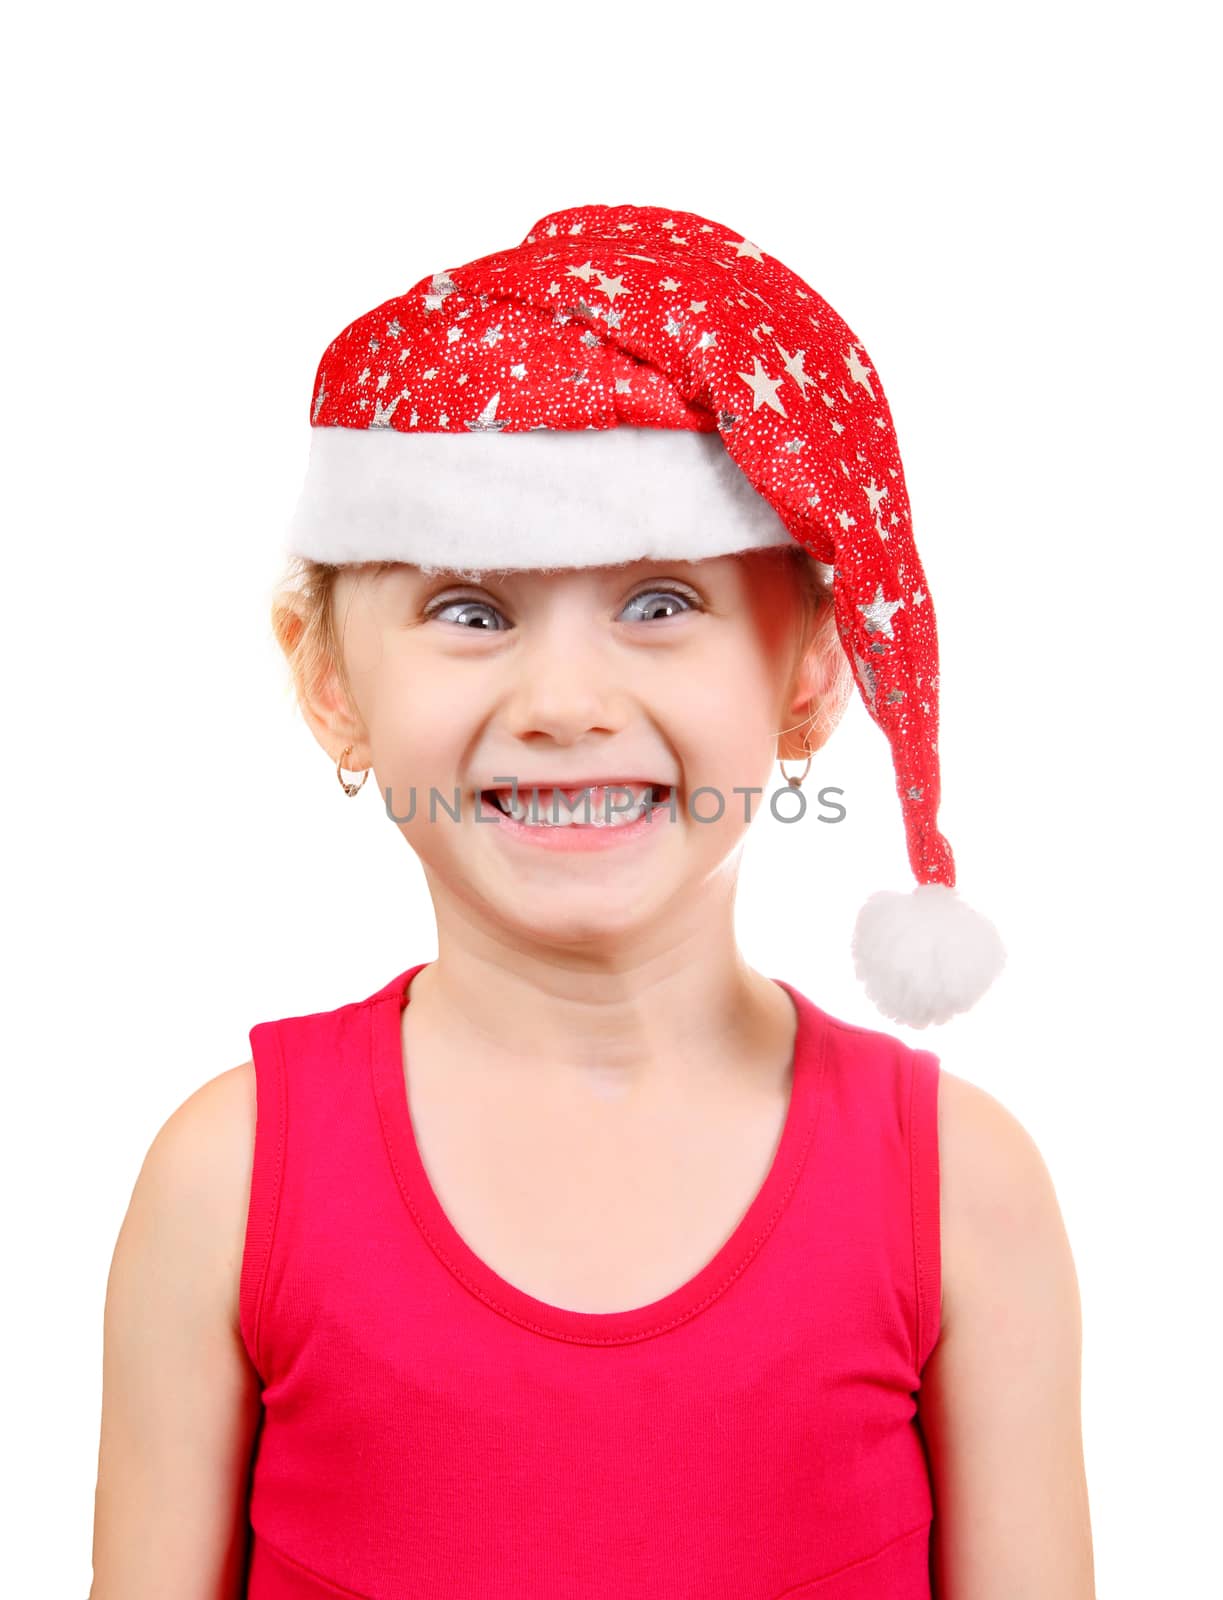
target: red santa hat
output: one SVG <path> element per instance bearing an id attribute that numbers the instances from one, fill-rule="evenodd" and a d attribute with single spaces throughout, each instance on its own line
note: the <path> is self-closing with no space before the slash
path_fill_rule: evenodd
<path id="1" fill-rule="evenodd" d="M 350 323 L 327 347 L 319 364 L 310 411 L 311 440 L 304 488 L 290 527 L 289 552 L 329 563 L 399 560 L 435 571 L 548 570 L 660 558 L 694 560 L 795 541 L 832 570 L 835 624 L 867 711 L 889 740 L 916 890 L 873 893 L 859 912 L 852 942 L 855 969 L 874 1005 L 893 1020 L 921 1029 L 970 1008 L 1000 972 L 1006 954 L 992 924 L 958 897 L 951 848 L 938 828 L 938 655 L 934 608 L 913 538 L 902 463 L 883 387 L 863 345 L 833 308 L 783 263 L 726 227 L 694 214 L 647 206 L 593 204 L 549 213 L 515 246 L 433 274 Z"/>

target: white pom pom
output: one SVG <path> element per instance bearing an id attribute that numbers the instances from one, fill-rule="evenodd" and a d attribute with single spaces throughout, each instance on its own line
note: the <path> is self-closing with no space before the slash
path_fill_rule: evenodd
<path id="1" fill-rule="evenodd" d="M 998 932 L 989 920 L 960 899 L 955 888 L 933 883 L 920 885 L 907 894 L 881 890 L 870 897 L 859 911 L 852 942 L 855 970 L 876 1008 L 893 1020 L 915 1028 L 946 1022 L 952 1015 L 970 1009 L 999 974 L 1007 957 Z"/>

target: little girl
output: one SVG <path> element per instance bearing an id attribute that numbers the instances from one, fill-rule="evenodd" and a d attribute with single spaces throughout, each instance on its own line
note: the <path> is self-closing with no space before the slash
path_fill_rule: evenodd
<path id="1" fill-rule="evenodd" d="M 1032 1139 L 995 1100 L 890 1033 L 850 1024 L 744 962 L 732 932 L 740 847 L 762 802 L 788 819 L 807 801 L 800 785 L 855 687 L 890 743 L 916 891 L 870 897 L 853 934 L 855 969 L 884 1017 L 922 1028 L 976 1002 L 1004 960 L 995 930 L 957 897 L 951 850 L 938 829 L 938 644 L 889 409 L 864 347 L 816 291 L 744 237 L 694 214 L 625 205 L 572 208 L 543 217 L 518 246 L 433 275 L 353 322 L 324 351 L 312 399 L 309 471 L 292 529 L 293 576 L 274 612 L 303 713 L 354 800 L 375 768 L 382 803 L 424 866 L 440 952 L 344 1006 L 256 1024 L 251 1061 L 208 1082 L 170 1117 L 148 1150 L 116 1248 L 107 1294 L 92 1599 L 430 1600 L 1086 1600 L 1095 1593 L 1079 1411 L 1080 1327 L 1076 1275 L 1051 1181 Z"/>

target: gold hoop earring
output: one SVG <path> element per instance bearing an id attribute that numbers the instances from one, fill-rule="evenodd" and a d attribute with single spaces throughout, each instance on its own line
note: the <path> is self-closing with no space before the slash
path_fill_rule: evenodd
<path id="1" fill-rule="evenodd" d="M 806 765 L 801 775 L 790 775 L 785 773 L 785 761 L 780 758 L 778 764 L 783 776 L 791 787 L 800 788 L 810 769 L 812 758 L 812 754 L 808 748 Z"/>
<path id="2" fill-rule="evenodd" d="M 803 741 L 803 747 L 807 754 L 807 761 L 802 773 L 798 775 L 790 775 L 785 772 L 785 760 L 780 758 L 778 764 L 783 776 L 792 788 L 801 788 L 803 781 L 809 772 L 813 755 L 807 735 L 814 729 L 814 719 L 809 719 Z M 780 730 L 783 734 L 794 730 Z"/>
<path id="3" fill-rule="evenodd" d="M 346 781 L 341 774 L 341 768 L 346 758 L 351 752 L 353 746 L 349 745 L 342 753 L 337 762 L 336 769 L 337 777 L 345 793 L 350 797 L 355 796 L 363 786 L 368 777 L 370 768 L 366 768 L 360 782 L 355 784 Z"/>

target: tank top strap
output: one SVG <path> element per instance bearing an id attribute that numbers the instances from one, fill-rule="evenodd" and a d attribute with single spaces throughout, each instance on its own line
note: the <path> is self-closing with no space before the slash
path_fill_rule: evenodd
<path id="1" fill-rule="evenodd" d="M 405 980 L 427 963 L 419 963 L 366 998 L 331 1010 L 259 1022 L 248 1032 L 256 1081 L 256 1128 L 247 1219 L 239 1286 L 239 1326 L 248 1355 L 266 1382 L 277 1367 L 277 1344 L 304 1322 L 312 1285 L 326 1283 L 328 1272 L 353 1255 L 353 1240 L 344 1219 L 366 1226 L 366 1211 L 399 1203 L 393 1191 L 377 1182 L 383 1171 L 382 1135 L 370 1079 L 371 1033 L 376 1006 L 402 990 Z"/>
<path id="2" fill-rule="evenodd" d="M 937 1341 L 941 1323 L 941 1264 L 939 1152 L 937 1114 L 940 1071 L 939 1057 L 931 1051 L 905 1046 L 909 1067 L 909 1105 L 910 1183 L 913 1224 L 916 1292 L 916 1365 L 920 1374 Z"/>
<path id="3" fill-rule="evenodd" d="M 872 1275 L 892 1302 L 897 1322 L 906 1324 L 915 1387 L 939 1334 L 941 1291 L 940 1205 L 937 1111 L 940 1064 L 938 1056 L 890 1034 L 830 1017 L 824 1136 L 820 1146 L 819 1204 L 826 1206 L 825 1227 L 841 1238 L 871 1239 Z"/>

